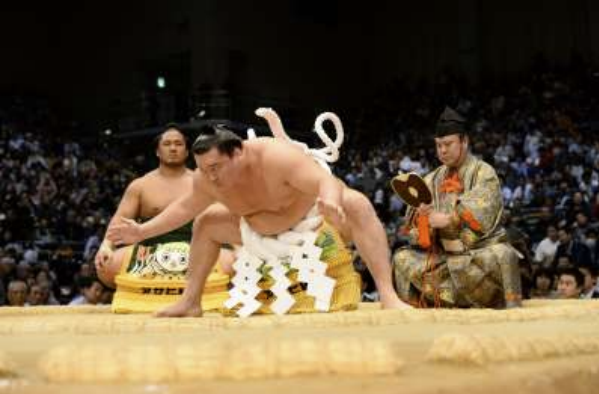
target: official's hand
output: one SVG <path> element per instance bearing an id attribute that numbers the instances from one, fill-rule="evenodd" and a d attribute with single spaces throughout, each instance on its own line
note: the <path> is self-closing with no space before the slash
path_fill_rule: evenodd
<path id="1" fill-rule="evenodd" d="M 436 228 L 441 229 L 446 227 L 450 225 L 451 221 L 451 215 L 444 213 L 436 211 L 433 211 L 433 212 L 429 214 L 429 223 L 432 228 Z"/>
<path id="2" fill-rule="evenodd" d="M 417 214 L 420 216 L 426 216 L 430 215 L 433 211 L 433 205 L 431 204 L 425 204 L 421 203 L 419 207 L 417 209 Z"/>

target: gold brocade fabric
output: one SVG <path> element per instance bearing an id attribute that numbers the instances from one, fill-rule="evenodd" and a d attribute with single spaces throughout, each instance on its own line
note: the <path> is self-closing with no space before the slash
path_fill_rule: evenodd
<path id="1" fill-rule="evenodd" d="M 440 191 L 447 178 L 456 176 L 446 166 L 442 166 L 426 176 L 425 180 L 432 190 L 434 209 L 461 218 L 466 211 L 476 220 L 477 228 L 472 228 L 468 222 L 457 220 L 441 230 L 432 231 L 432 249 L 422 250 L 417 247 L 418 232 L 414 224 L 410 229 L 410 247 L 401 249 L 395 253 L 393 261 L 395 286 L 400 297 L 411 302 L 416 302 L 423 299 L 429 306 L 440 302 L 442 306 L 471 307 L 493 307 L 497 308 L 519 306 L 521 302 L 521 288 L 518 255 L 514 248 L 505 241 L 505 233 L 500 224 L 503 208 L 500 184 L 494 169 L 486 163 L 470 155 L 456 172 L 464 190 Z M 409 209 L 407 213 L 408 221 L 413 217 L 414 210 Z"/>

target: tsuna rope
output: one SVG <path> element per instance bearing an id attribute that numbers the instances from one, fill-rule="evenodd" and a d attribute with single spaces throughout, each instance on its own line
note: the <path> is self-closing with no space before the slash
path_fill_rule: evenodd
<path id="1" fill-rule="evenodd" d="M 330 168 L 326 163 L 333 163 L 337 161 L 339 157 L 339 151 L 344 139 L 344 132 L 342 124 L 337 115 L 331 112 L 326 112 L 321 114 L 316 118 L 314 126 L 314 131 L 325 145 L 323 148 L 316 149 L 310 148 L 307 144 L 291 139 L 284 129 L 283 125 L 281 120 L 275 111 L 269 108 L 259 108 L 255 113 L 266 120 L 273 135 L 277 138 L 300 147 L 308 154 L 314 158 L 319 164 L 329 172 L 331 172 Z M 327 134 L 323 127 L 324 121 L 329 121 L 333 124 L 336 134 L 334 142 Z M 255 134 L 251 128 L 248 135 L 251 139 Z"/>

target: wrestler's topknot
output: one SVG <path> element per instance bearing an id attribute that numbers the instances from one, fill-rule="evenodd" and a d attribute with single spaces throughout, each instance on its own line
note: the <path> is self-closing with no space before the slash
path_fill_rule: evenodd
<path id="1" fill-rule="evenodd" d="M 193 144 L 192 149 L 194 154 L 201 155 L 209 151 L 213 148 L 217 148 L 220 154 L 225 154 L 232 158 L 235 149 L 242 149 L 242 139 L 232 131 L 228 129 L 223 125 L 217 125 L 213 126 L 203 126 L 199 135 Z"/>

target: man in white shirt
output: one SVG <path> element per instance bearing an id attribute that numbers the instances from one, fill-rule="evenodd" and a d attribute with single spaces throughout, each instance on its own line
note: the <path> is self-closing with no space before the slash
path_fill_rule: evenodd
<path id="1" fill-rule="evenodd" d="M 550 225 L 547 229 L 547 236 L 540 242 L 535 250 L 534 262 L 540 264 L 544 267 L 549 267 L 553 262 L 556 251 L 559 243 L 557 230 L 554 225 Z"/>

